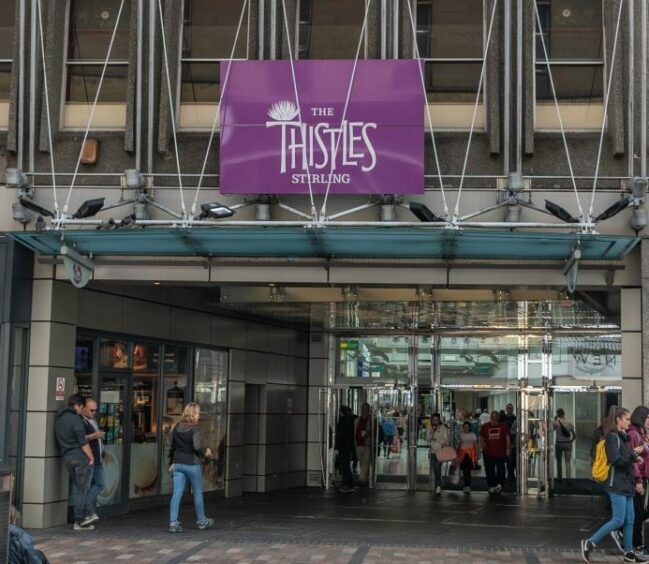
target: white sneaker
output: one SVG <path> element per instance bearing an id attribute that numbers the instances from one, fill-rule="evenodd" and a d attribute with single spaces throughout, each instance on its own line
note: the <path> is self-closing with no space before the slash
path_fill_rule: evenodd
<path id="1" fill-rule="evenodd" d="M 440 486 L 437 486 L 435 489 L 435 491 L 436 495 L 440 495 L 442 492 L 442 490 Z"/>
<path id="2" fill-rule="evenodd" d="M 499 494 L 503 493 L 502 492 L 502 485 L 498 484 L 494 489 L 494 493 Z"/>
<path id="3" fill-rule="evenodd" d="M 488 491 L 489 494 L 494 494 L 496 491 L 496 487 L 489 487 L 487 491 Z"/>
<path id="4" fill-rule="evenodd" d="M 467 486 L 463 488 L 463 490 L 465 494 L 467 494 L 471 492 L 471 488 Z"/>
<path id="5" fill-rule="evenodd" d="M 95 526 L 92 524 L 86 526 L 82 526 L 82 525 L 78 523 L 74 523 L 73 528 L 74 531 L 91 531 L 95 530 Z"/>

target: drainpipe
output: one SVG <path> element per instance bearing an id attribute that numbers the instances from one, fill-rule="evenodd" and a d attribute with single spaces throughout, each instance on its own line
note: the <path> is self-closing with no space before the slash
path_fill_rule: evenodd
<path id="1" fill-rule="evenodd" d="M 641 38 L 642 42 L 641 47 L 642 56 L 641 57 L 641 167 L 640 176 L 647 178 L 647 86 L 647 39 L 647 2 L 644 0 L 641 3 L 641 30 L 642 28 Z"/>
<path id="2" fill-rule="evenodd" d="M 523 0 L 517 0 L 517 81 L 516 102 L 517 106 L 516 141 L 516 170 L 521 176 L 523 172 L 522 157 L 523 135 L 523 38 Z"/>
<path id="3" fill-rule="evenodd" d="M 31 27 L 30 40 L 31 41 L 30 48 L 30 93 L 29 124 L 30 131 L 29 140 L 29 167 L 31 172 L 35 172 L 35 141 L 37 128 L 35 123 L 36 105 L 36 67 L 37 63 L 36 48 L 37 38 L 36 33 L 37 23 L 36 19 L 37 11 L 37 0 L 31 0 L 31 14 L 30 23 Z"/>
<path id="4" fill-rule="evenodd" d="M 136 155 L 135 168 L 141 172 L 142 127 L 142 75 L 143 53 L 143 23 L 144 11 L 143 4 L 144 0 L 138 0 L 137 33 L 136 92 L 136 122 L 135 151 Z"/>
<path id="5" fill-rule="evenodd" d="M 24 49 L 25 47 L 25 4 L 26 0 L 20 0 L 19 9 L 19 63 L 18 122 L 17 126 L 18 130 L 17 155 L 17 166 L 19 170 L 24 171 L 24 96 L 26 80 L 24 75 L 25 69 Z"/>
<path id="6" fill-rule="evenodd" d="M 504 9 L 505 13 L 504 22 L 504 65 L 504 113 L 503 128 L 504 132 L 503 145 L 503 175 L 508 176 L 510 172 L 510 139 L 511 117 L 511 104 L 510 100 L 511 92 L 511 21 L 512 11 L 511 0 L 505 0 Z"/>
<path id="7" fill-rule="evenodd" d="M 627 110 L 628 114 L 627 122 L 628 146 L 628 177 L 634 177 L 634 135 L 635 131 L 634 124 L 635 82 L 634 57 L 635 45 L 634 39 L 635 35 L 634 30 L 635 25 L 634 18 L 634 4 L 633 0 L 628 0 L 627 4 L 629 33 L 628 62 L 628 72 L 629 76 L 628 81 L 628 106 Z"/>
<path id="8" fill-rule="evenodd" d="M 154 133 L 154 90 L 155 68 L 155 40 L 156 18 L 156 0 L 150 0 L 149 5 L 149 58 L 148 89 L 148 128 L 147 149 L 148 153 L 147 160 L 147 173 L 153 174 L 153 155 Z"/>

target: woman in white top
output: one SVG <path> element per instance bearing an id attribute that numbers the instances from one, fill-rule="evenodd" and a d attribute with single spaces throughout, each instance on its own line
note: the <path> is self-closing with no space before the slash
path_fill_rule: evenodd
<path id="1" fill-rule="evenodd" d="M 438 461 L 436 454 L 439 449 L 449 445 L 449 435 L 448 428 L 441 423 L 441 419 L 439 414 L 433 414 L 431 421 L 431 425 L 427 433 L 427 442 L 430 448 L 430 459 L 431 469 L 434 475 L 435 491 L 437 495 L 441 494 L 441 477 L 442 463 Z"/>
<path id="2" fill-rule="evenodd" d="M 461 469 L 463 476 L 464 492 L 468 494 L 471 490 L 471 472 L 475 467 L 477 463 L 478 449 L 478 439 L 475 433 L 471 432 L 471 424 L 467 421 L 463 423 L 462 430 L 459 436 L 458 447 L 458 455 L 456 463 L 457 468 Z"/>

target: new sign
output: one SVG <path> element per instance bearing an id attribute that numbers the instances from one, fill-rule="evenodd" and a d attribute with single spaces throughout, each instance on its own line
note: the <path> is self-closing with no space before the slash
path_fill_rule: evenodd
<path id="1" fill-rule="evenodd" d="M 299 105 L 296 100 L 290 61 L 234 61 L 220 105 L 220 191 L 225 193 L 282 194 L 303 194 L 309 192 L 309 180 L 314 193 L 324 193 L 329 185 L 331 194 L 411 194 L 424 192 L 424 99 L 417 60 L 365 60 L 358 63 L 346 114 L 344 110 L 354 61 L 340 60 L 295 61 L 295 76 Z M 227 64 L 221 64 L 221 84 L 225 83 Z"/>

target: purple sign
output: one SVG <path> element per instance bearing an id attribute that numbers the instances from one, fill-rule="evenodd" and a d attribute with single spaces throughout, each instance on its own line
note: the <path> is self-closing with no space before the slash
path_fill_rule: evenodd
<path id="1" fill-rule="evenodd" d="M 220 191 L 225 193 L 282 194 L 303 194 L 309 192 L 309 179 L 314 193 L 324 193 L 330 181 L 330 194 L 411 194 L 424 192 L 424 100 L 417 60 L 359 60 L 344 122 L 343 114 L 354 61 L 344 60 L 295 61 L 295 70 L 299 102 L 297 106 L 290 61 L 234 61 L 220 106 Z M 221 64 L 221 84 L 225 83 L 227 64 Z"/>

